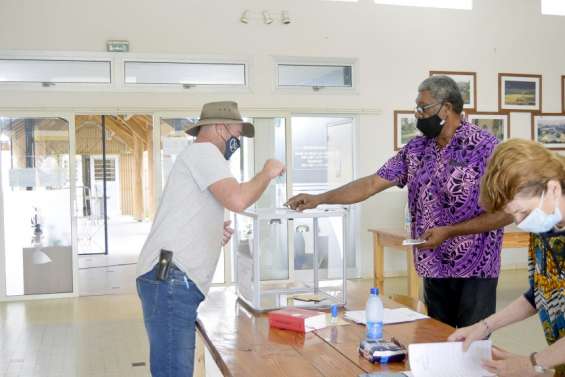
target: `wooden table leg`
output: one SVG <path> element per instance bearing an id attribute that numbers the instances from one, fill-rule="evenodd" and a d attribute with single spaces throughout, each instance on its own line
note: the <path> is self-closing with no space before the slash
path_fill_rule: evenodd
<path id="1" fill-rule="evenodd" d="M 205 345 L 202 337 L 198 329 L 197 328 L 196 332 L 195 357 L 193 377 L 206 377 L 205 360 Z"/>
<path id="2" fill-rule="evenodd" d="M 413 251 L 412 248 L 405 248 L 406 252 L 406 256 L 408 276 L 408 295 L 413 298 L 417 300 L 419 299 L 419 295 L 420 279 L 416 271 L 413 255 Z"/>
<path id="3" fill-rule="evenodd" d="M 384 248 L 380 242 L 379 237 L 377 233 L 373 233 L 374 262 L 374 286 L 378 288 L 382 296 L 384 292 Z"/>

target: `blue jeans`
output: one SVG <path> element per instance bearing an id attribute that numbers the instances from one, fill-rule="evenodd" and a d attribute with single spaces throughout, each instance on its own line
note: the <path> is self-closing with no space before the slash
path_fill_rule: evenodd
<path id="1" fill-rule="evenodd" d="M 171 266 L 167 281 L 156 281 L 156 268 L 143 275 L 138 277 L 136 281 L 138 294 L 141 300 L 145 325 L 149 340 L 150 350 L 150 368 L 152 377 L 192 377 L 194 366 L 195 340 L 195 329 L 198 305 L 204 300 L 204 296 L 197 287 L 185 274 L 175 266 Z"/>

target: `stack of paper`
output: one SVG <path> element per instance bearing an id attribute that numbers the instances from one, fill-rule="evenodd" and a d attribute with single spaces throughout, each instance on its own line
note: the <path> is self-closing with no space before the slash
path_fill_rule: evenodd
<path id="1" fill-rule="evenodd" d="M 425 344 L 413 344 L 409 345 L 409 359 L 411 371 L 414 377 L 476 377 L 495 376 L 482 368 L 481 364 L 483 360 L 492 360 L 492 345 L 490 340 L 473 342 L 467 352 L 463 352 L 462 342 L 431 343 Z"/>
<path id="2" fill-rule="evenodd" d="M 407 308 L 389 309 L 385 308 L 383 321 L 385 325 L 399 323 L 416 321 L 417 320 L 430 318 L 427 316 Z M 360 324 L 366 324 L 365 311 L 346 311 L 344 318 L 353 321 Z"/>

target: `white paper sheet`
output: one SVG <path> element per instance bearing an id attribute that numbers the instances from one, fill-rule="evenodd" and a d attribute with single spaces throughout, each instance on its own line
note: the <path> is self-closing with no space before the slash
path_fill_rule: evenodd
<path id="1" fill-rule="evenodd" d="M 414 377 L 476 377 L 495 376 L 481 367 L 481 360 L 492 360 L 491 351 L 492 345 L 490 340 L 472 342 L 468 351 L 463 353 L 462 342 L 456 342 L 435 343 L 419 344 L 413 344 L 409 345 L 409 361 L 411 371 Z"/>
<path id="2" fill-rule="evenodd" d="M 399 323 L 416 321 L 417 320 L 430 318 L 427 316 L 407 308 L 389 309 L 385 308 L 383 321 L 385 325 Z M 365 315 L 365 311 L 345 311 L 345 318 L 361 324 L 366 324 Z"/>

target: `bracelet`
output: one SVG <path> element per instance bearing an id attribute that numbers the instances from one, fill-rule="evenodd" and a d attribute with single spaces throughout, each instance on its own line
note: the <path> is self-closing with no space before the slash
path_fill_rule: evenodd
<path id="1" fill-rule="evenodd" d="M 488 332 L 488 336 L 490 336 L 491 335 L 493 331 L 486 321 L 486 319 L 484 319 L 481 321 L 482 323 L 486 328 Z"/>
<path id="2" fill-rule="evenodd" d="M 536 356 L 538 354 L 537 352 L 533 352 L 530 356 L 530 361 L 534 370 L 536 374 L 543 374 L 547 372 L 555 372 L 555 370 L 550 368 L 546 368 L 541 365 L 537 363 Z"/>

